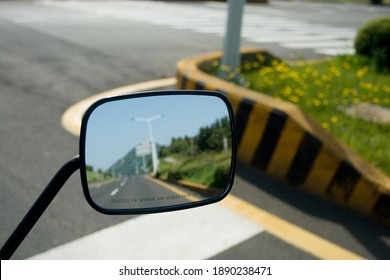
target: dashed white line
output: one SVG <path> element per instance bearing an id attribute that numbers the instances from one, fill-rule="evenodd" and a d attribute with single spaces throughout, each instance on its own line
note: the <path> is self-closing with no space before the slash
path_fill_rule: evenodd
<path id="1" fill-rule="evenodd" d="M 119 188 L 115 188 L 110 194 L 112 196 L 114 196 L 119 190 Z"/>

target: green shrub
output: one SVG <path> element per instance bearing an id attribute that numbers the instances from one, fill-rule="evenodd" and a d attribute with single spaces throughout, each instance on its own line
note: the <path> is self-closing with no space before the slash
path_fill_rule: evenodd
<path id="1" fill-rule="evenodd" d="M 216 188 L 225 188 L 230 177 L 230 166 L 226 166 L 222 167 L 218 167 L 215 172 L 214 175 L 214 179 L 210 186 Z"/>
<path id="2" fill-rule="evenodd" d="M 357 36 L 355 40 L 355 49 L 356 53 L 367 56 L 371 58 L 372 62 L 378 70 L 383 71 L 390 69 L 390 17 L 384 17 L 371 20 L 364 24 L 359 30 Z"/>

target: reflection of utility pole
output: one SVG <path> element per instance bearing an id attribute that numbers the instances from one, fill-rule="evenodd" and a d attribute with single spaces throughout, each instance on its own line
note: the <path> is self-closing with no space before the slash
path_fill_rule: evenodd
<path id="1" fill-rule="evenodd" d="M 139 173 L 138 160 L 134 160 L 135 168 L 135 174 L 138 175 Z"/>
<path id="2" fill-rule="evenodd" d="M 157 153 L 156 144 L 154 140 L 151 122 L 162 117 L 162 114 L 161 114 L 146 118 L 134 118 L 135 121 L 142 121 L 147 122 L 148 126 L 150 142 L 152 153 L 152 157 L 153 173 L 156 173 L 159 162 L 157 157 Z"/>

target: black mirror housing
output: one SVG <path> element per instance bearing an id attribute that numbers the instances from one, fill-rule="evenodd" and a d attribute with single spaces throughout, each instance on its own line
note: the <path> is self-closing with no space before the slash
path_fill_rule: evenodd
<path id="1" fill-rule="evenodd" d="M 231 105 L 227 98 L 221 93 L 212 91 L 157 91 L 125 95 L 107 98 L 97 101 L 86 112 L 82 121 L 80 140 L 80 171 L 83 191 L 87 200 L 94 209 L 104 214 L 140 214 L 161 212 L 185 209 L 217 202 L 227 196 L 233 184 L 236 160 L 235 126 Z"/>

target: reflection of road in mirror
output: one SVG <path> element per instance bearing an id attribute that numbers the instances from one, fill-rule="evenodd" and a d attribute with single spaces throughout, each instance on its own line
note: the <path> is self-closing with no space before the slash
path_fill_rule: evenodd
<path id="1" fill-rule="evenodd" d="M 106 209 L 142 209 L 173 206 L 216 198 L 223 193 L 229 184 L 232 155 L 232 124 L 230 120 L 231 114 L 221 96 L 202 94 L 184 94 L 141 96 L 122 99 L 114 99 L 97 105 L 89 115 L 85 138 L 85 175 L 89 193 L 96 205 Z"/>
<path id="2" fill-rule="evenodd" d="M 109 209 L 127 209 L 148 208 L 169 206 L 182 204 L 207 199 L 208 197 L 201 194 L 193 189 L 189 190 L 181 186 L 171 183 L 169 183 L 152 178 L 148 176 L 134 176 L 130 177 L 119 177 L 103 182 L 90 185 L 90 193 L 92 199 L 98 206 Z"/>

